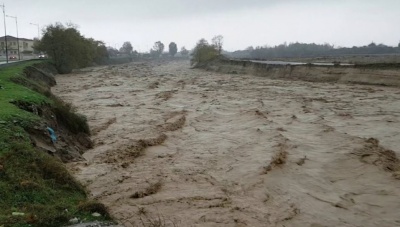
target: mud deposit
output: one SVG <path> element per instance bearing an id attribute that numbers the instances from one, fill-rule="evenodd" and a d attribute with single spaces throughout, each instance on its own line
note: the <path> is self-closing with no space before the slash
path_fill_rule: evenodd
<path id="1" fill-rule="evenodd" d="M 69 164 L 69 168 L 88 189 L 92 197 L 106 204 L 115 218 L 126 226 L 308 226 L 312 227 L 333 226 L 400 226 L 400 180 L 398 155 L 400 144 L 400 89 L 387 87 L 275 80 L 249 75 L 232 75 L 189 69 L 189 62 L 172 62 L 168 63 L 135 63 L 110 67 L 90 68 L 72 75 L 58 76 L 54 93 L 73 103 L 79 112 L 88 116 L 95 147 L 84 154 L 86 161 Z M 166 225 L 150 225 L 160 223 Z"/>

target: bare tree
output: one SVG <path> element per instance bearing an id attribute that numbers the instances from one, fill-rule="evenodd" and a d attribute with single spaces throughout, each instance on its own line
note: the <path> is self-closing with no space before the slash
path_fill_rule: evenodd
<path id="1" fill-rule="evenodd" d="M 182 56 L 188 56 L 189 54 L 189 52 L 184 46 L 182 47 L 180 52 Z"/>
<path id="2" fill-rule="evenodd" d="M 220 56 L 222 52 L 223 42 L 223 37 L 222 35 L 218 35 L 212 38 L 212 44 L 216 49 L 218 52 Z"/>

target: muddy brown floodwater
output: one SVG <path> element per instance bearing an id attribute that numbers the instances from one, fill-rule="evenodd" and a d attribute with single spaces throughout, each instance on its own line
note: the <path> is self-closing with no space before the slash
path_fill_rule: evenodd
<path id="1" fill-rule="evenodd" d="M 70 75 L 57 76 L 57 86 L 53 89 L 54 93 L 75 105 L 78 111 L 88 117 L 95 147 L 84 154 L 86 161 L 68 164 L 68 168 L 88 189 L 91 197 L 106 204 L 115 218 L 126 226 L 308 226 L 313 227 L 332 226 L 388 226 L 400 226 L 400 181 L 398 153 L 400 145 L 400 89 L 387 87 L 273 80 L 249 75 L 230 75 L 191 69 L 186 61 L 160 63 L 150 62 L 104 67 L 89 68 Z"/>

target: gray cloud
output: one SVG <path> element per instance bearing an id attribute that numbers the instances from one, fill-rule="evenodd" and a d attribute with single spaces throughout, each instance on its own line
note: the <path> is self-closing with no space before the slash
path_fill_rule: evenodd
<path id="1" fill-rule="evenodd" d="M 29 38 L 36 36 L 38 30 L 28 22 L 38 23 L 44 25 L 56 22 L 72 22 L 78 24 L 82 33 L 86 36 L 105 41 L 110 45 L 119 46 L 125 41 L 131 41 L 135 48 L 142 50 L 148 50 L 154 42 L 160 40 L 166 43 L 174 41 L 180 46 L 192 47 L 198 39 L 204 38 L 210 39 L 213 35 L 222 34 L 225 38 L 225 47 L 229 50 L 241 49 L 251 45 L 274 45 L 285 42 L 314 42 L 321 43 L 326 42 L 341 46 L 364 45 L 372 41 L 396 46 L 400 38 L 400 28 L 397 24 L 400 20 L 400 1 L 396 0 L 300 0 L 168 0 L 82 0 L 78 1 L 54 0 L 5 0 L 7 14 L 19 16 L 20 26 L 20 35 Z M 7 19 L 10 34 L 15 34 L 15 26 L 11 20 Z M 0 33 L 4 30 L 0 23 Z"/>

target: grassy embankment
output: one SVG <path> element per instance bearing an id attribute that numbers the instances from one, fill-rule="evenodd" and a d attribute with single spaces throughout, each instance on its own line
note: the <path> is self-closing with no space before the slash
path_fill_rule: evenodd
<path id="1" fill-rule="evenodd" d="M 60 161 L 48 154 L 35 148 L 31 143 L 27 129 L 44 121 L 39 116 L 19 108 L 9 102 L 16 101 L 23 101 L 39 106 L 44 105 L 51 106 L 58 105 L 55 100 L 21 85 L 14 83 L 16 77 L 24 77 L 22 73 L 24 68 L 38 62 L 31 62 L 0 69 L 0 196 L 0 227 L 15 226 L 61 226 L 67 224 L 70 219 L 76 217 L 82 220 L 89 220 L 97 219 L 91 216 L 92 211 L 102 212 L 103 208 L 101 204 L 88 201 L 84 189 L 68 172 Z M 37 82 L 22 78 L 32 84 Z M 103 211 L 103 216 L 99 219 L 104 219 L 106 215 Z"/>

